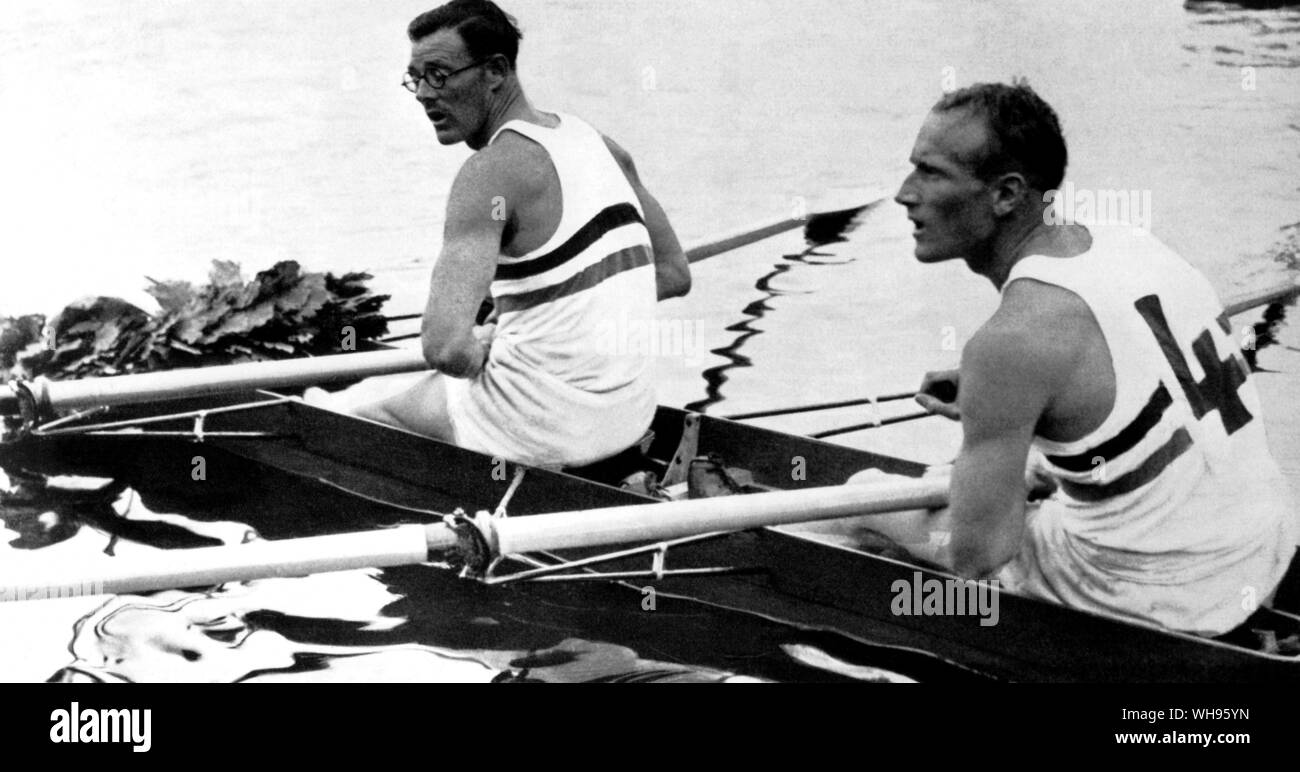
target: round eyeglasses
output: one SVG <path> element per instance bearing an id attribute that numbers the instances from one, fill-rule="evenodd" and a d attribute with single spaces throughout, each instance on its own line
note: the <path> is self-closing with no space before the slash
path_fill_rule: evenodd
<path id="1" fill-rule="evenodd" d="M 435 68 L 426 69 L 422 74 L 409 70 L 404 75 L 402 85 L 413 94 L 418 93 L 419 85 L 421 80 L 434 90 L 439 90 L 443 88 L 450 77 L 486 63 L 489 60 L 482 60 L 452 71 L 444 72 Z"/>

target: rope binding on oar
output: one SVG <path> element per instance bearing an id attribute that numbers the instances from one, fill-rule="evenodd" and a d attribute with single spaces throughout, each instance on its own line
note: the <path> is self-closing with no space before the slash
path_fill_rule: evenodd
<path id="1" fill-rule="evenodd" d="M 18 433 L 19 437 L 29 437 L 38 424 L 40 411 L 37 397 L 26 382 L 18 378 L 10 379 L 9 386 L 16 398 L 21 423 Z"/>
<path id="2" fill-rule="evenodd" d="M 457 540 L 456 549 L 437 555 L 429 555 L 430 560 L 439 559 L 446 561 L 449 567 L 457 571 L 461 578 L 482 578 L 495 561 L 495 550 L 488 540 L 487 531 L 458 507 L 453 514 L 443 516 L 440 524 L 452 531 Z"/>

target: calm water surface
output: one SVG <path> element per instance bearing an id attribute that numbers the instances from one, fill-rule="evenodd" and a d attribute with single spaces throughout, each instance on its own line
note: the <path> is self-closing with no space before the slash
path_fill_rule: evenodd
<path id="1" fill-rule="evenodd" d="M 1300 217 L 1300 11 L 1188 11 L 1178 2 L 807 2 L 521 2 L 511 7 L 525 30 L 520 72 L 535 104 L 580 114 L 625 145 L 687 242 L 788 212 L 825 194 L 873 185 L 894 191 L 921 118 L 945 86 L 1025 75 L 1061 114 L 1071 151 L 1070 181 L 1082 188 L 1151 191 L 1151 228 L 1210 275 L 1225 293 L 1276 279 L 1280 269 L 1262 257 Z M 370 269 L 398 312 L 418 311 L 438 246 L 446 191 L 466 150 L 441 148 L 414 100 L 397 84 L 407 55 L 403 24 L 426 3 L 388 2 L 381 10 L 350 2 L 176 4 L 112 1 L 8 4 L 0 23 L 0 213 L 0 249 L 10 276 L 0 286 L 0 312 L 48 311 L 91 291 L 140 298 L 145 278 L 201 278 L 212 258 L 236 259 L 251 273 L 285 257 L 319 270 Z M 877 383 L 912 385 L 921 366 L 940 356 L 925 340 L 947 325 L 964 333 L 992 307 L 992 290 L 959 268 L 910 266 L 910 239 L 901 208 L 886 202 L 823 269 L 788 271 L 774 284 L 762 338 L 751 338 L 752 379 L 723 392 L 738 407 L 861 388 L 830 373 L 841 365 Z M 728 344 L 760 277 L 797 245 L 772 244 L 702 265 L 692 297 L 664 306 L 665 316 L 702 320 L 709 343 Z M 667 362 L 664 400 L 681 404 L 703 399 L 708 362 Z M 932 349 L 924 355 L 898 356 L 907 346 Z"/>

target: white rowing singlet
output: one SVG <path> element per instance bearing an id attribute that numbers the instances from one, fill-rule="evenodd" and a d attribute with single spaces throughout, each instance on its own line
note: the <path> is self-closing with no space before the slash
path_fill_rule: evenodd
<path id="1" fill-rule="evenodd" d="M 1220 634 L 1238 625 L 1275 590 L 1296 550 L 1296 523 L 1286 483 L 1267 446 L 1259 398 L 1222 306 L 1206 277 L 1149 234 L 1127 226 L 1089 226 L 1094 241 L 1088 251 L 1071 259 L 1029 255 L 1014 266 L 1004 286 L 1026 278 L 1065 288 L 1085 300 L 1109 346 L 1116 382 L 1116 399 L 1111 413 L 1099 428 L 1078 441 L 1063 443 L 1035 438 L 1034 445 L 1046 458 L 1046 470 L 1060 482 L 1060 490 L 1029 516 L 1023 550 L 1000 576 L 1008 588 L 1075 606 L 1204 634 Z"/>
<path id="2" fill-rule="evenodd" d="M 563 200 L 561 220 L 553 236 L 542 246 L 518 258 L 500 256 L 490 293 L 498 311 L 497 329 L 484 370 L 474 379 L 448 379 L 448 409 L 458 444 L 520 462 L 545 466 L 589 464 L 623 451 L 641 438 L 653 419 L 657 403 L 649 354 L 618 339 L 633 324 L 648 324 L 656 315 L 656 280 L 651 242 L 636 195 L 599 132 L 573 116 L 557 114 L 560 124 L 553 129 L 517 120 L 506 123 L 491 139 L 511 130 L 544 147 L 559 177 Z"/>

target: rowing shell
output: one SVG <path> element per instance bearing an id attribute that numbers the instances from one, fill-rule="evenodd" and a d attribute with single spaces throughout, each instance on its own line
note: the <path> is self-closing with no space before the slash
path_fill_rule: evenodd
<path id="1" fill-rule="evenodd" d="M 647 447 L 586 470 L 553 470 L 504 466 L 499 459 L 301 403 L 252 394 L 119 410 L 97 422 L 182 414 L 174 420 L 25 439 L 0 448 L 0 462 L 12 467 L 118 477 L 146 496 L 175 497 L 232 495 L 192 484 L 190 460 L 199 452 L 205 457 L 208 479 L 256 479 L 258 469 L 289 473 L 332 495 L 344 490 L 357 503 L 353 513 L 323 510 L 310 522 L 259 523 L 258 530 L 272 539 L 359 530 L 356 512 L 390 511 L 397 522 L 429 522 L 432 512 L 507 510 L 511 518 L 649 503 L 654 498 L 614 486 L 638 469 L 671 483 L 686 479 L 689 459 L 713 453 L 746 490 L 792 490 L 839 485 L 862 469 L 919 478 L 925 467 L 912 462 L 670 408 L 659 408 Z M 623 550 L 575 549 L 508 557 L 477 578 L 493 592 L 550 593 L 558 581 L 570 600 L 611 581 L 622 582 L 880 647 L 922 651 L 967 670 L 1000 679 L 1036 681 L 1300 681 L 1300 660 L 1239 645 L 1249 632 L 1230 640 L 1211 640 L 1069 609 L 991 589 L 995 613 L 929 614 L 921 603 L 899 604 L 899 587 L 947 586 L 955 577 L 893 556 L 872 554 L 795 529 L 760 528 L 737 533 L 709 534 Z M 1300 634 L 1300 616 L 1263 609 L 1251 624 L 1268 628 L 1276 641 Z M 275 494 L 252 486 L 240 511 L 250 511 Z M 206 409 L 201 422 L 185 412 Z M 794 459 L 802 473 L 791 474 Z"/>

